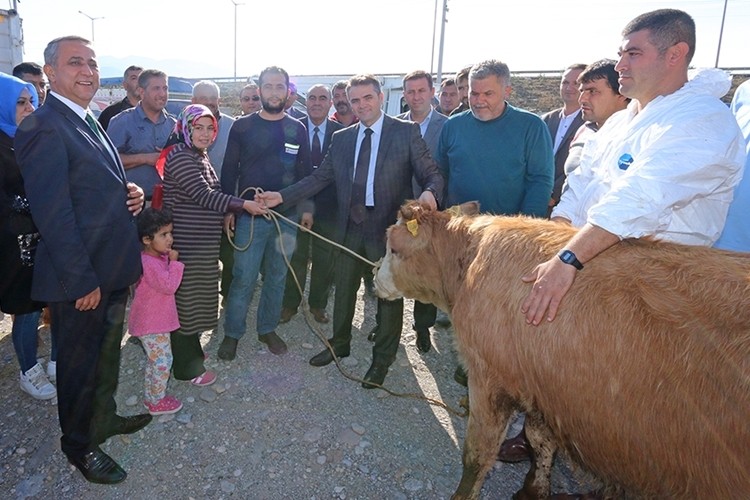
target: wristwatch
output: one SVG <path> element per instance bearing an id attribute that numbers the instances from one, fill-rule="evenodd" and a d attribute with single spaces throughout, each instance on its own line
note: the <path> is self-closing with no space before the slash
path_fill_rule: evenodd
<path id="1" fill-rule="evenodd" d="M 566 249 L 562 249 L 558 254 L 559 259 L 564 263 L 574 266 L 578 270 L 582 270 L 584 266 L 577 258 L 575 254 L 571 251 Z"/>

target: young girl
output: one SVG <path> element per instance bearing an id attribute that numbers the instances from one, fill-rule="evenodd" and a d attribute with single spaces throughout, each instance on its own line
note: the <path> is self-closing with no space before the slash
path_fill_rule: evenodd
<path id="1" fill-rule="evenodd" d="M 175 414 L 183 405 L 177 398 L 165 395 L 173 358 L 170 343 L 170 332 L 179 328 L 179 324 L 175 300 L 175 292 L 179 286 L 183 275 L 184 265 L 177 260 L 178 252 L 172 249 L 172 218 L 170 212 L 146 207 L 138 217 L 137 224 L 139 236 L 143 244 L 142 259 L 143 275 L 136 285 L 134 297 L 131 304 L 128 326 L 130 335 L 140 337 L 148 358 L 148 365 L 145 372 L 145 405 L 151 415 Z"/>

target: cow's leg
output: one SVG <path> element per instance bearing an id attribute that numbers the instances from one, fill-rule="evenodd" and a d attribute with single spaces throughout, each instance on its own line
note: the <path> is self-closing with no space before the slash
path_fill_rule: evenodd
<path id="1" fill-rule="evenodd" d="M 459 485 L 452 498 L 456 500 L 461 499 L 477 499 L 486 475 L 494 464 L 497 451 L 506 433 L 509 419 L 516 407 L 514 402 L 505 392 L 498 392 L 496 388 L 491 388 L 481 373 L 472 372 L 469 382 L 469 391 L 471 402 L 471 410 L 469 416 L 463 454 L 463 474 Z"/>
<path id="2" fill-rule="evenodd" d="M 526 414 L 525 426 L 526 434 L 533 451 L 531 467 L 525 478 L 523 488 L 514 495 L 514 500 L 540 499 L 549 497 L 550 491 L 550 478 L 552 465 L 557 445 L 551 430 L 539 412 L 531 411 Z"/>

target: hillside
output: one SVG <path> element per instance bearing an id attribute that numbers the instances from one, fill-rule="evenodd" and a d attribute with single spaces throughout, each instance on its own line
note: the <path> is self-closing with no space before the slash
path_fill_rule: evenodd
<path id="1" fill-rule="evenodd" d="M 513 91 L 510 99 L 513 105 L 540 114 L 560 106 L 560 99 L 558 95 L 558 89 L 559 79 L 548 77 L 521 77 L 512 78 L 512 82 Z M 722 100 L 728 104 L 730 103 L 736 89 L 739 85 L 750 77 L 750 75 L 734 75 L 731 89 Z"/>

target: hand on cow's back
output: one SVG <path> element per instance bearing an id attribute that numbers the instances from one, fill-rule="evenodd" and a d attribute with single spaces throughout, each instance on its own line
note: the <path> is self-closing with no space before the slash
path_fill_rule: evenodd
<path id="1" fill-rule="evenodd" d="M 562 299 L 574 283 L 577 271 L 575 267 L 564 263 L 557 256 L 535 267 L 531 273 L 520 278 L 526 283 L 533 283 L 531 290 L 522 305 L 521 311 L 526 317 L 527 324 L 539 325 L 544 318 L 551 322 L 555 319 Z"/>

